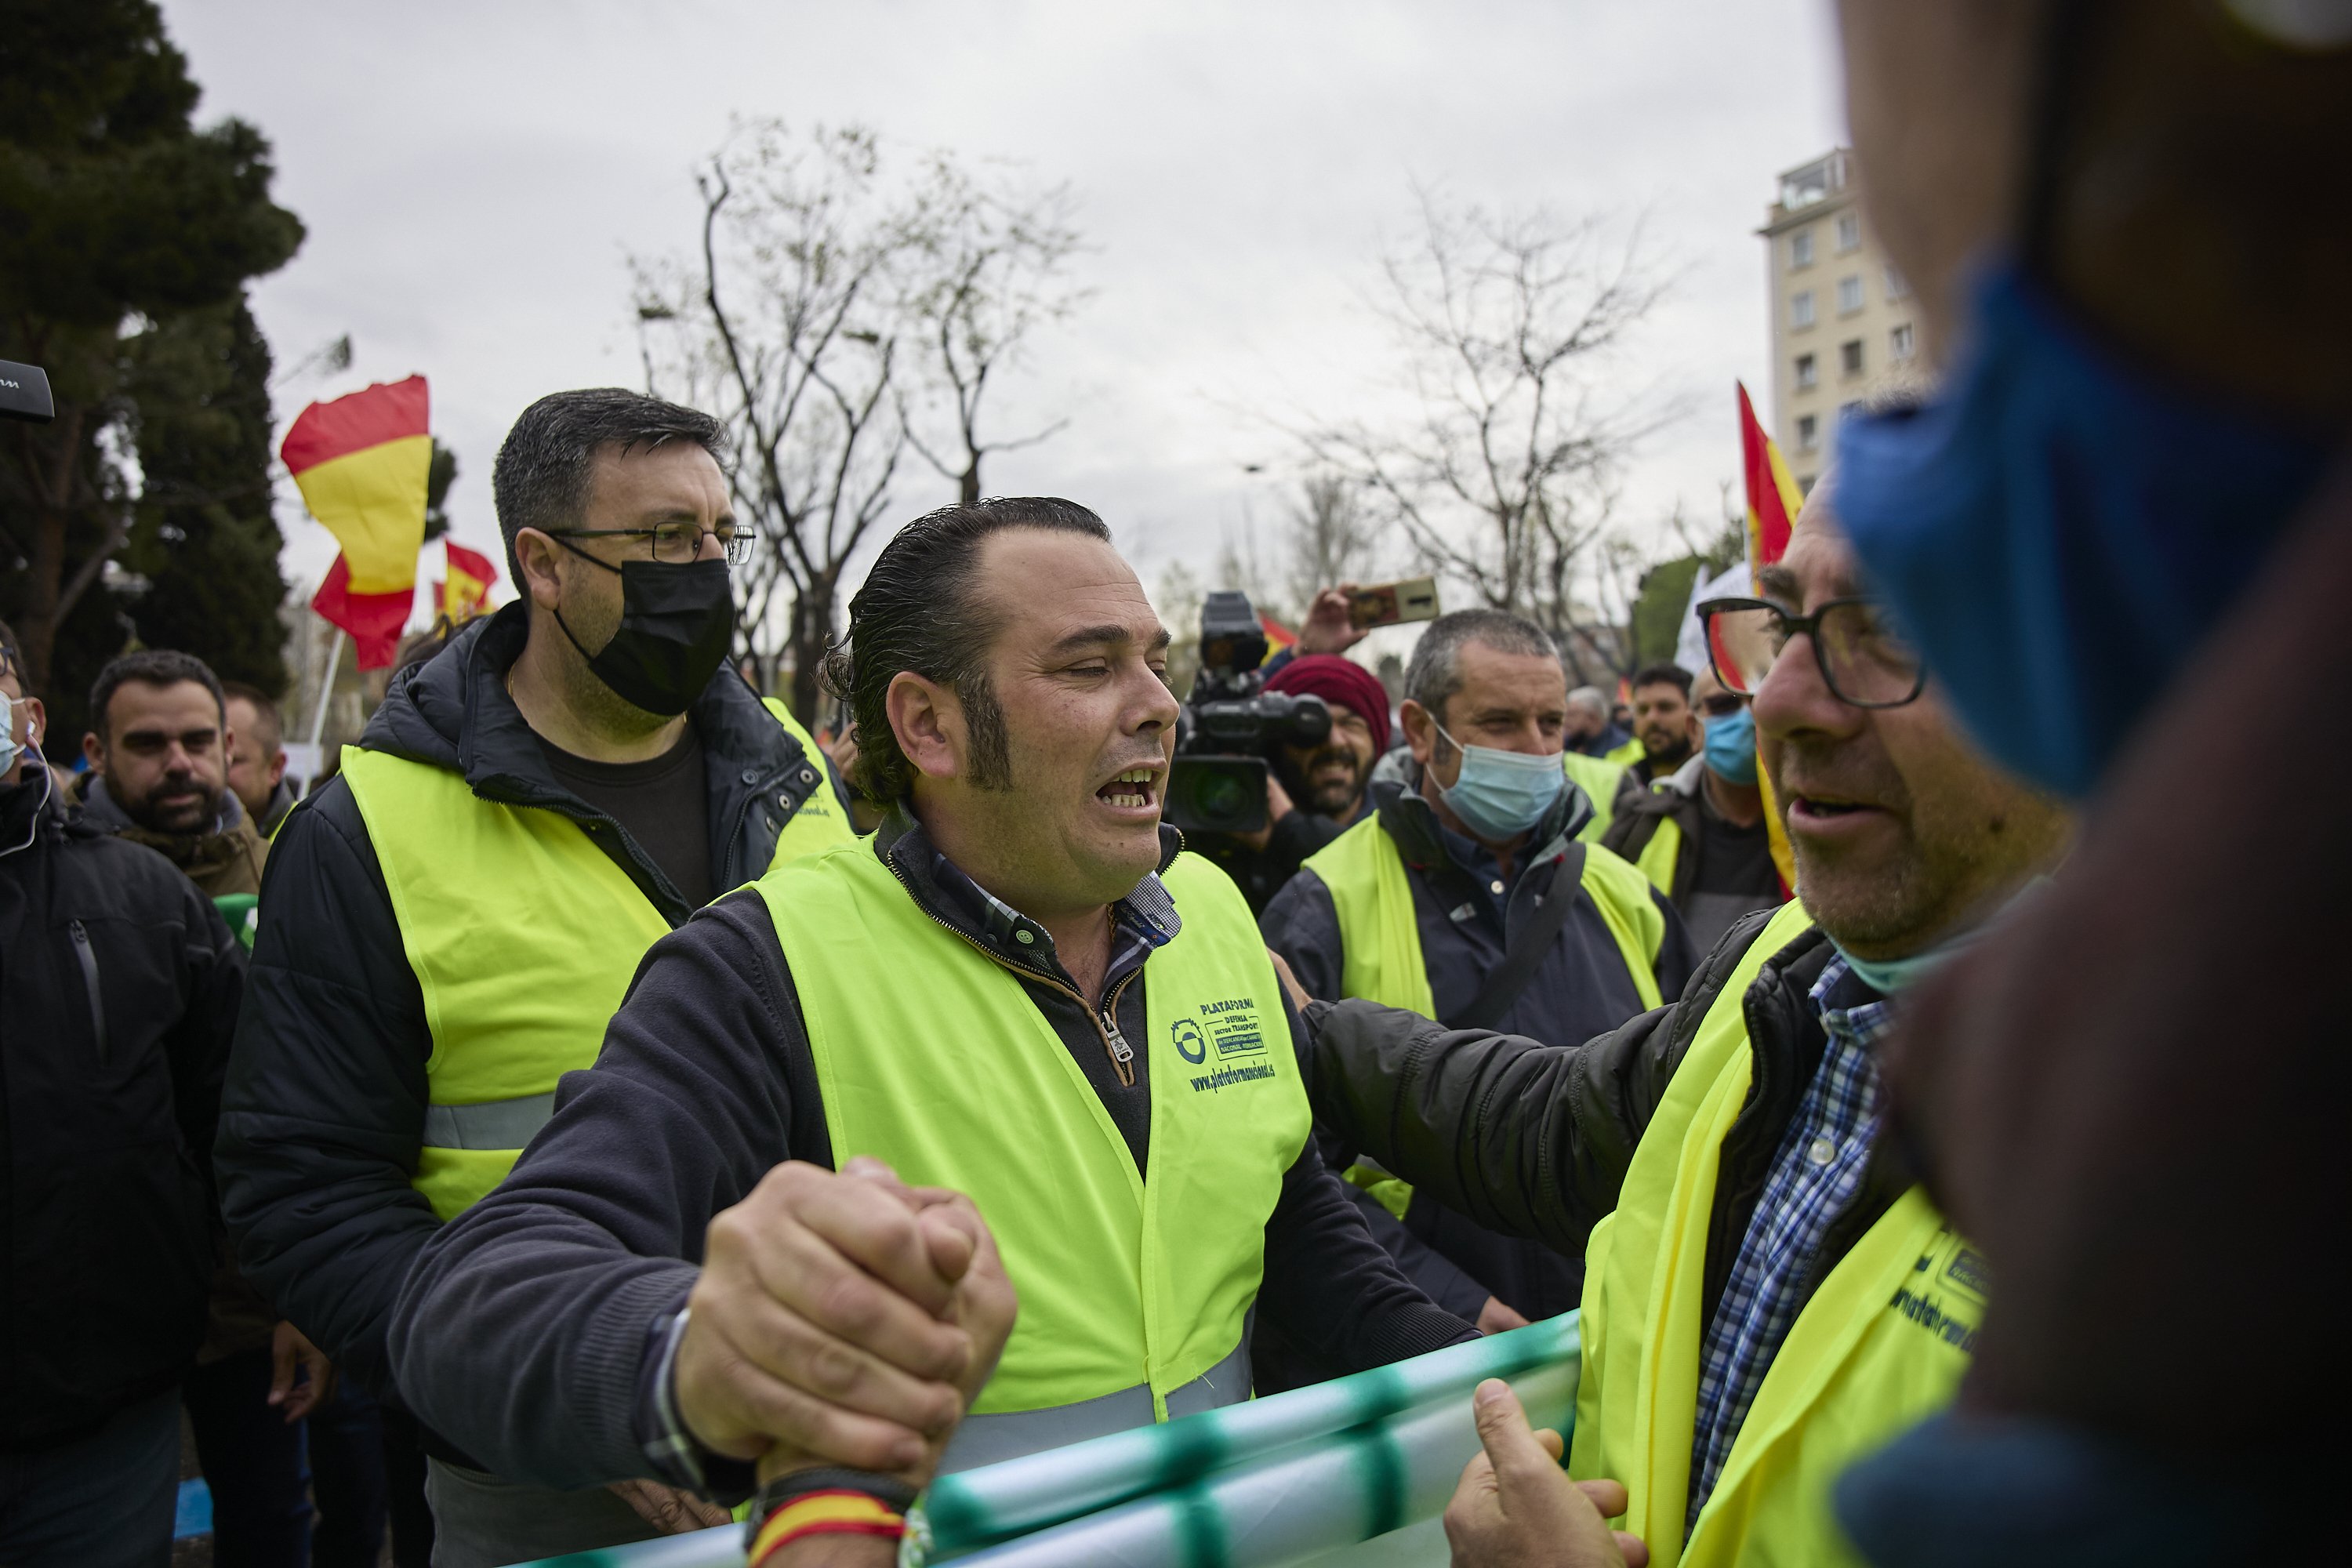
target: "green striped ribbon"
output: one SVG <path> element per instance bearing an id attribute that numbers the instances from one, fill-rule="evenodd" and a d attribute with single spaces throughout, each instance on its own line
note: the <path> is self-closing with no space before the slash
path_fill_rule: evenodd
<path id="1" fill-rule="evenodd" d="M 906 1568 L 957 1563 L 963 1568 L 1063 1568 L 1116 1561 L 1125 1568 L 1267 1568 L 1296 1563 L 1343 1568 L 1445 1561 L 1436 1521 L 1477 1444 L 1468 1395 L 1486 1377 L 1510 1380 L 1536 1425 L 1570 1433 L 1581 1349 L 1577 1313 L 1570 1314 L 1353 1376 L 940 1479 L 928 1492 L 900 1560 Z M 543 1561 L 549 1568 L 740 1568 L 742 1532 L 734 1527 Z"/>

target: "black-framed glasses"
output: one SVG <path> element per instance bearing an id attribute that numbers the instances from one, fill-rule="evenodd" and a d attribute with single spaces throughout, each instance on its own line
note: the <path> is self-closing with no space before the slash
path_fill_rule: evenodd
<path id="1" fill-rule="evenodd" d="M 758 536 L 757 530 L 729 522 L 713 529 L 692 521 L 679 521 L 644 528 L 545 530 L 557 538 L 609 537 L 641 537 L 648 540 L 651 558 L 662 563 L 685 564 L 699 559 L 705 535 L 715 535 L 721 544 L 725 561 L 731 566 L 746 563 Z"/>
<path id="2" fill-rule="evenodd" d="M 1751 598 L 1710 599 L 1697 605 L 1715 676 L 1727 689 L 1753 698 L 1789 641 L 1801 635 L 1809 637 L 1821 674 L 1833 694 L 1851 706 L 1866 709 L 1897 708 L 1917 699 L 1924 688 L 1927 673 L 1919 656 L 1887 623 L 1881 606 L 1864 597 L 1843 597 L 1824 602 L 1811 616 L 1799 616 L 1768 601 Z"/>

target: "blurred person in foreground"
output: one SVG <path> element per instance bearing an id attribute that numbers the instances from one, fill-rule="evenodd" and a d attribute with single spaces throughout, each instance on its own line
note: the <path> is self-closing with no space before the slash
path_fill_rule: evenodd
<path id="1" fill-rule="evenodd" d="M 205 662 L 183 652 L 157 649 L 121 655 L 103 667 L 90 691 L 90 731 L 82 742 L 88 767 L 78 784 L 75 797 L 91 824 L 161 851 L 208 896 L 258 893 L 268 846 L 227 784 L 232 737 L 223 686 Z"/>
<path id="2" fill-rule="evenodd" d="M 1913 974 L 1978 935 L 2063 852 L 2070 828 L 2064 809 L 1975 755 L 1950 721 L 1932 679 L 1867 595 L 1831 514 L 1834 479 L 1824 479 L 1802 513 L 1784 560 L 1758 574 L 1758 599 L 1709 602 L 1710 645 L 1738 655 L 1717 676 L 1753 706 L 1807 900 L 1743 920 L 1712 952 L 1678 1001 L 1579 1047 L 1456 1029 L 1361 1001 L 1309 1006 L 1318 1111 L 1358 1148 L 1483 1225 L 1586 1256 L 1583 1364 L 1569 1473 L 1520 1467 L 1517 1499 L 1474 1465 L 1454 1501 L 1454 1521 L 1486 1545 L 1456 1554 L 1465 1566 L 1607 1561 L 1559 1547 L 1512 1556 L 1492 1526 L 1539 1508 L 1582 1519 L 1589 1509 L 1569 1479 L 1623 1488 L 1622 1522 L 1659 1564 L 1853 1561 L 1829 1510 L 1829 1488 L 1849 1459 L 1946 1401 L 1965 1370 L 1989 1282 L 1981 1261 L 1916 1184 L 1878 1112 L 1876 1048 Z M 1489 1449 L 1532 1441 L 1507 1391 L 1479 1413 Z"/>
<path id="3" fill-rule="evenodd" d="M 1280 744 L 1268 760 L 1267 826 L 1251 834 L 1196 834 L 1200 852 L 1233 878 L 1255 913 L 1261 913 L 1306 860 L 1371 811 L 1367 785 L 1373 766 L 1389 749 L 1391 728 L 1387 696 L 1376 675 L 1339 655 L 1317 654 L 1286 659 L 1266 679 L 1267 692 L 1314 695 L 1323 700 L 1330 712 L 1330 731 L 1323 741 L 1312 745 Z"/>
<path id="4" fill-rule="evenodd" d="M 0 1560 L 16 1568 L 161 1568 L 170 1562 L 180 1458 L 180 1391 L 205 1338 L 218 1226 L 206 1160 L 245 963 L 215 907 L 157 853 L 69 815 L 38 750 L 46 712 L 25 688 L 14 633 L 0 625 L 0 1095 L 8 1130 L 0 1142 L 0 1212 L 6 1215 L 0 1289 Z"/>
<path id="5" fill-rule="evenodd" d="M 1096 514 L 1056 498 L 1003 498 L 927 514 L 886 544 L 859 593 L 828 678 L 854 707 L 861 789 L 890 808 L 877 835 L 782 868 L 719 902 L 649 952 L 591 1071 L 566 1078 L 553 1118 L 507 1182 L 431 1242 L 402 1296 L 391 1339 L 402 1389 L 425 1418 L 510 1472 L 563 1487 L 647 1475 L 731 1500 L 768 1479 L 764 1513 L 811 1460 L 856 1468 L 824 1479 L 896 1510 L 935 1469 L 981 1465 L 1248 1398 L 1250 1323 L 1275 1324 L 1343 1371 L 1363 1370 L 1474 1337 L 1398 1275 L 1311 1142 L 1295 1018 L 1239 891 L 1160 820 L 1178 708 L 1163 679 L 1168 634 Z M 982 1250 L 958 1279 L 937 1275 L 873 1163 L 985 1221 Z M 823 1240 L 777 1213 L 795 1194 L 807 1209 L 872 1217 Z M 890 1562 L 896 1542 L 874 1537 L 857 1561 Z"/>
<path id="6" fill-rule="evenodd" d="M 232 742 L 226 770 L 226 784 L 262 837 L 269 838 L 295 804 L 294 791 L 286 778 L 288 757 L 284 749 L 282 714 L 277 703 L 259 689 L 241 682 L 223 682 L 225 717 Z"/>
<path id="7" fill-rule="evenodd" d="M 427 1528 L 415 1492 L 430 1500 L 433 1562 L 465 1568 L 616 1543 L 711 1520 L 688 1500 L 646 1489 L 567 1494 L 509 1482 L 409 1417 L 393 1385 L 384 1334 L 403 1279 L 430 1237 L 501 1180 L 547 1118 L 562 1075 L 589 1063 L 644 952 L 713 897 L 772 866 L 848 837 L 845 811 L 814 742 L 778 706 L 762 703 L 723 662 L 735 631 L 730 565 L 751 543 L 731 513 L 719 426 L 708 415 L 617 389 L 586 389 L 543 396 L 520 416 L 498 455 L 492 488 L 519 600 L 451 634 L 436 653 L 401 670 L 333 780 L 307 797 L 278 829 L 215 1150 L 226 1220 L 249 1274 L 383 1406 L 396 1552 L 413 1558 Z"/>
<path id="8" fill-rule="evenodd" d="M 1313 858 L 1267 910 L 1261 929 L 1310 995 L 1370 998 L 1460 1026 L 1508 1029 L 1557 1046 L 1577 1043 L 1611 1029 L 1683 990 L 1698 957 L 1664 897 L 1612 851 L 1578 840 L 1594 808 L 1559 767 L 1569 712 L 1567 678 L 1552 639 L 1532 622 L 1496 610 L 1464 610 L 1439 617 L 1424 629 L 1407 670 L 1402 721 L 1412 761 L 1403 785 L 1379 784 L 1375 812 Z M 1369 1224 L 1433 1299 L 1489 1332 L 1572 1310 L 1580 1297 L 1580 1256 L 1496 1235 L 1371 1166 L 1351 1170 Z M 1346 1164 L 1355 1150 L 1335 1140 L 1323 1152 L 1334 1164 Z"/>
<path id="9" fill-rule="evenodd" d="M 1696 678 L 1690 693 L 1705 721 L 1703 750 L 1642 793 L 1621 797 L 1619 814 L 1602 843 L 1632 862 L 1673 902 L 1700 952 L 1710 950 L 1741 916 L 1785 902 L 1765 823 L 1755 725 L 1748 698 L 1727 690 L 1709 670 Z"/>
<path id="10" fill-rule="evenodd" d="M 2299 689 L 2337 662 L 2352 529 L 2352 8 L 2338 3 L 1843 0 L 1849 109 L 1874 227 L 1915 288 L 1944 391 L 1918 411 L 1850 423 L 1838 438 L 1856 549 L 1948 679 L 1965 719 L 2011 767 L 2092 803 L 2083 850 L 2034 910 L 1921 986 L 1887 1059 L 1894 1112 L 1939 1200 L 1986 1251 L 1997 1290 L 1957 1411 L 1869 1463 L 1842 1491 L 1843 1513 L 1875 1561 L 1890 1565 L 2322 1560 L 2339 1556 L 2348 1363 L 2325 1259 L 2352 1201 L 2340 1137 L 2352 1079 L 2343 1046 L 2340 970 L 2352 933 L 2336 884 L 2352 855 L 2352 824 L 2340 810 L 2196 812 L 2221 739 L 2299 732 L 2298 765 L 2321 778 L 2352 764 L 2334 727 L 2306 725 Z M 2198 1305 L 2182 1295 L 2184 1267 L 2204 1282 Z"/>

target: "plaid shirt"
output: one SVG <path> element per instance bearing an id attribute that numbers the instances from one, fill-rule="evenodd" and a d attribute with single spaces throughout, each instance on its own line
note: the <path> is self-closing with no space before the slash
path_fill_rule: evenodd
<path id="1" fill-rule="evenodd" d="M 1828 1035 L 1826 1051 L 1774 1156 L 1769 1175 L 1731 1269 L 1724 1295 L 1703 1340 L 1685 1539 L 1718 1479 L 1751 1404 L 1797 1313 L 1800 1292 L 1831 1226 L 1855 1198 L 1881 1124 L 1874 1104 L 1878 1074 L 1871 1048 L 1891 1027 L 1890 1005 L 1879 999 L 1840 1009 L 1829 1004 L 1841 986 L 1869 994 L 1841 956 L 1832 958 L 1809 994 Z"/>

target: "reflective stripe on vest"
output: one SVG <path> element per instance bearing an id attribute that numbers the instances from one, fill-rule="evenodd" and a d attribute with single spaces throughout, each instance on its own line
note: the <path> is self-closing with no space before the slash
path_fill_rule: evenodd
<path id="1" fill-rule="evenodd" d="M 1094 1398 L 1041 1409 L 971 1415 L 962 1422 L 941 1458 L 940 1474 L 970 1469 L 1155 1423 L 1154 1402 L 1149 1384 L 1140 1384 Z M 1249 1397 L 1252 1374 L 1247 1340 L 1205 1374 L 1166 1394 L 1165 1405 L 1169 1420 L 1237 1403 Z"/>
<path id="2" fill-rule="evenodd" d="M 1411 885 L 1401 854 L 1376 814 L 1358 823 L 1304 863 L 1323 881 L 1332 899 L 1343 945 L 1343 996 L 1366 999 L 1433 1016 L 1434 1007 L 1420 942 Z M 1664 921 L 1643 879 L 1613 852 L 1593 843 L 1585 847 L 1580 885 L 1615 941 L 1629 979 L 1644 1010 L 1661 1005 L 1654 963 L 1664 935 Z"/>
<path id="3" fill-rule="evenodd" d="M 520 1150 L 552 1115 L 555 1095 L 551 1092 L 503 1100 L 467 1104 L 427 1104 L 422 1137 L 425 1145 L 449 1150 Z"/>
<path id="4" fill-rule="evenodd" d="M 1919 1189 L 1909 1191 L 1857 1241 L 1802 1309 L 1766 1374 L 1687 1544 L 1683 1538 L 1696 1409 L 1707 1234 L 1722 1142 L 1748 1100 L 1752 1063 L 1743 1001 L 1768 960 L 1809 929 L 1811 918 L 1792 901 L 1769 921 L 1724 984 L 1635 1151 L 1616 1210 L 1592 1231 L 1581 1315 L 1584 1359 L 1570 1468 L 1573 1474 L 1611 1476 L 1628 1486 L 1631 1505 L 1619 1525 L 1643 1536 L 1657 1568 L 1856 1563 L 1830 1514 L 1830 1486 L 1851 1460 L 1950 1399 L 1972 1350 L 1987 1280 L 1982 1260 L 1949 1231 Z"/>
<path id="5" fill-rule="evenodd" d="M 967 1192 L 992 1226 L 1022 1309 L 995 1373 L 972 1406 L 977 1416 L 1054 1411 L 1053 1418 L 1004 1426 L 1059 1443 L 1076 1423 L 1165 1417 L 1171 1399 L 1200 1380 L 1218 1404 L 1246 1394 L 1246 1378 L 1214 1371 L 1237 1356 L 1263 1274 L 1265 1227 L 1311 1124 L 1275 974 L 1244 900 L 1223 873 L 1194 854 L 1181 855 L 1162 877 L 1181 917 L 1180 932 L 1145 961 L 1146 1029 L 1129 1043 L 1147 1061 L 1151 1124 L 1147 1182 L 1082 1068 L 1013 974 L 924 912 L 866 842 L 781 868 L 757 884 L 772 915 L 808 1031 L 835 1161 L 874 1154 L 910 1183 Z"/>
<path id="6" fill-rule="evenodd" d="M 1593 757 L 1572 752 L 1562 752 L 1563 769 L 1569 778 L 1581 788 L 1592 804 L 1593 816 L 1575 837 L 1580 841 L 1597 844 L 1613 819 L 1615 796 L 1624 778 L 1625 765 L 1604 757 Z"/>
<path id="7" fill-rule="evenodd" d="M 554 812 L 480 799 L 456 772 L 356 747 L 343 749 L 342 773 L 369 831 L 409 964 L 417 977 L 433 1047 L 426 1063 L 428 1100 L 414 1185 L 446 1222 L 499 1183 L 552 1108 L 552 1094 L 562 1073 L 589 1067 L 643 954 L 670 926 L 624 871 L 571 819 Z M 779 861 L 852 838 L 838 802 L 825 797 L 786 822 L 773 858 Z M 778 716 L 816 763 L 823 754 L 795 723 Z"/>
<path id="8" fill-rule="evenodd" d="M 1682 833 L 1678 822 L 1669 816 L 1661 816 L 1651 837 L 1635 860 L 1635 866 L 1661 893 L 1671 897 L 1674 879 L 1682 844 Z"/>

